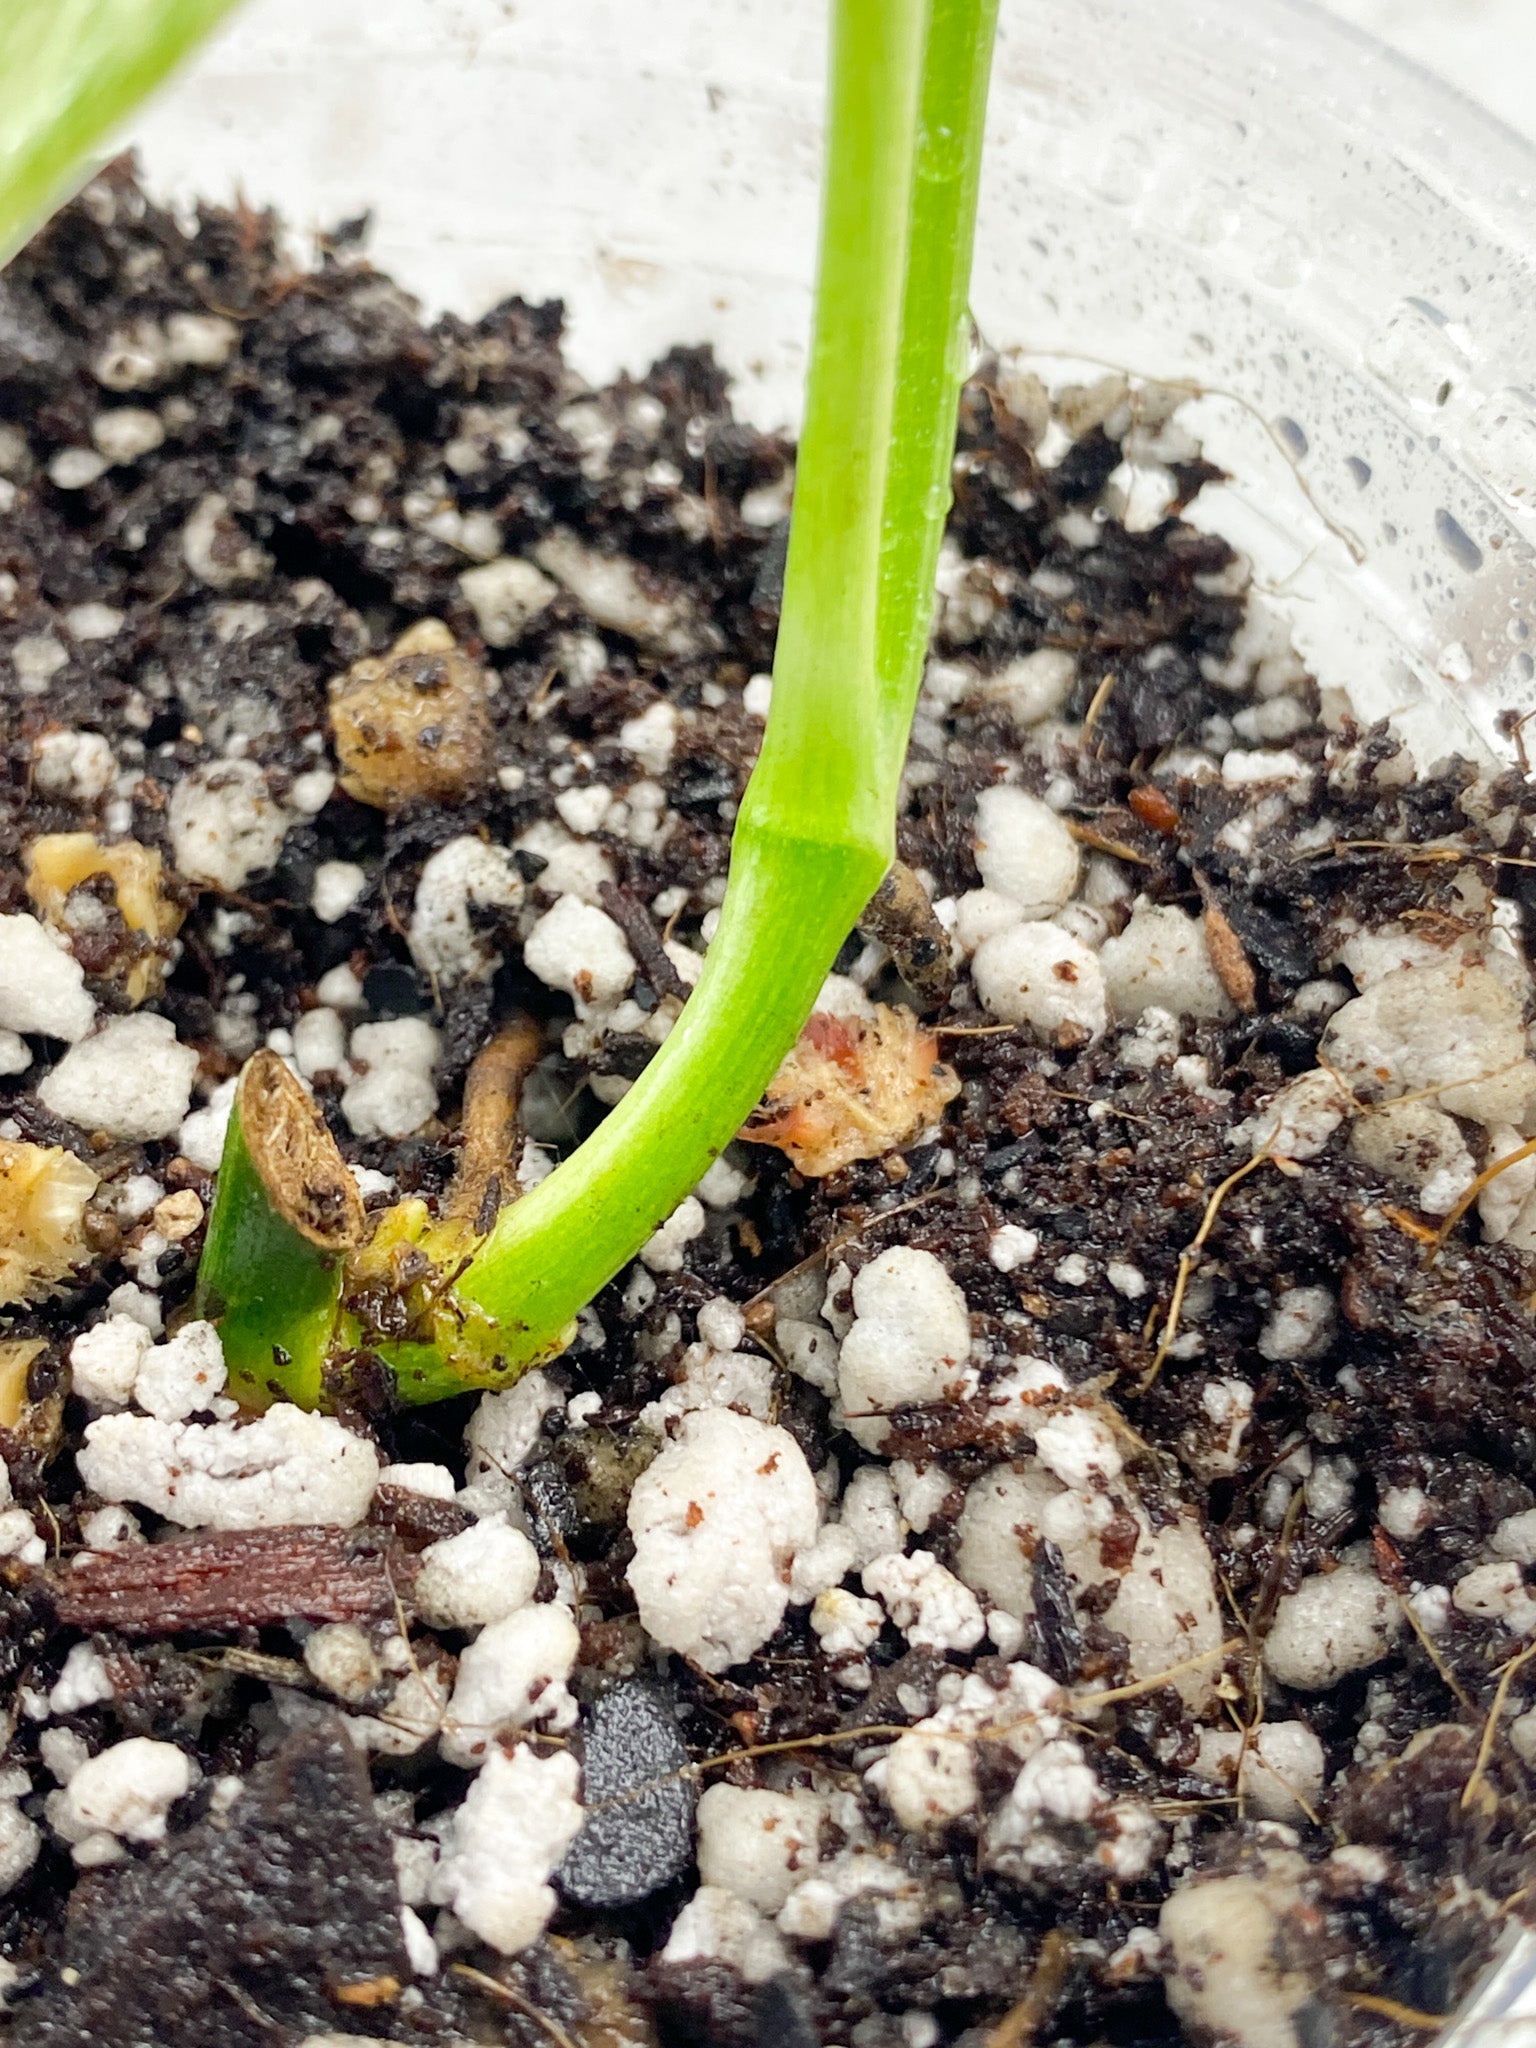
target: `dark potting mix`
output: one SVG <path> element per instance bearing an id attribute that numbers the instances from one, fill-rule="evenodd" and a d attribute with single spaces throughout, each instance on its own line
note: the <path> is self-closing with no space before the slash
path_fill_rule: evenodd
<path id="1" fill-rule="evenodd" d="M 1313 680 L 1242 556 L 1180 515 L 1214 474 L 1178 415 L 1188 391 L 1115 376 L 1049 391 L 1020 359 L 986 356 L 966 387 L 930 662 L 902 788 L 899 858 L 758 1112 L 547 1365 L 501 1391 L 406 1407 L 381 1356 L 391 1301 L 377 1294 L 314 1410 L 234 1401 L 218 1330 L 191 1301 L 237 1073 L 257 1053 L 314 1099 L 373 1218 L 405 1198 L 447 1206 L 473 1168 L 482 1230 L 617 1103 L 677 1022 L 719 921 L 734 817 L 764 729 L 795 449 L 738 421 L 709 352 L 679 346 L 639 379 L 592 391 L 563 364 L 557 303 L 426 325 L 344 227 L 297 271 L 265 213 L 159 211 L 119 164 L 58 215 L 0 279 L 0 1974 L 13 2048 L 317 2048 L 345 2039 L 593 2048 L 1407 2047 L 1455 2007 L 1533 1896 L 1536 1651 L 1536 1081 L 1524 917 L 1536 904 L 1536 801 L 1522 774 L 1457 759 L 1422 764 Z M 465 1089 L 515 1033 L 527 1051 L 487 1156 Z"/>

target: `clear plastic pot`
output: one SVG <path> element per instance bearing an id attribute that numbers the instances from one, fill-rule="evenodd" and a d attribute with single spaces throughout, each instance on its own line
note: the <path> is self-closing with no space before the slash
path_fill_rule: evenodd
<path id="1" fill-rule="evenodd" d="M 987 341 L 1042 352 L 1041 370 L 1060 378 L 1081 357 L 1200 387 L 1187 416 L 1234 482 L 1203 494 L 1199 515 L 1247 549 L 1323 682 L 1346 689 L 1362 716 L 1397 715 L 1421 760 L 1500 741 L 1501 717 L 1536 706 L 1536 325 L 1536 151 L 1449 89 L 1298 0 L 1004 0 L 973 306 Z M 476 311 L 508 291 L 567 300 L 574 362 L 592 378 L 641 365 L 674 340 L 709 340 L 740 380 L 739 403 L 762 424 L 792 423 L 798 402 L 813 253 L 825 0 L 252 0 L 229 31 L 141 122 L 135 136 L 157 187 L 276 203 L 300 230 L 372 209 L 376 258 L 434 306 Z"/>
<path id="2" fill-rule="evenodd" d="M 1110 365 L 1199 387 L 1187 417 L 1233 482 L 1204 492 L 1196 514 L 1245 547 L 1319 677 L 1369 718 L 1394 714 L 1425 763 L 1455 749 L 1508 748 L 1508 723 L 1536 706 L 1536 151 L 1447 88 L 1297 0 L 1004 0 L 973 304 L 987 342 L 1035 351 L 1047 376 Z M 709 340 L 739 380 L 738 404 L 762 425 L 795 420 L 813 260 L 825 0 L 252 0 L 232 28 L 138 125 L 148 176 L 159 189 L 275 203 L 299 230 L 372 210 L 374 256 L 433 306 L 475 312 L 510 291 L 568 301 L 572 360 L 592 379 L 642 365 L 671 342 Z M 1528 2010 L 1536 1967 L 1526 1938 L 1465 2017 L 1458 2043 Z"/>

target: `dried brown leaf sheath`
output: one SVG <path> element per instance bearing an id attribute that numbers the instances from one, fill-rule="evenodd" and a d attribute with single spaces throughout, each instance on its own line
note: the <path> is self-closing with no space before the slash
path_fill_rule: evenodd
<path id="1" fill-rule="evenodd" d="M 358 1189 L 322 1117 L 298 1080 L 277 1055 L 263 1049 L 252 1058 L 240 1079 L 239 1106 L 247 1148 L 269 1195 L 284 1220 L 319 1250 L 337 1254 L 359 1245 L 367 1231 L 366 1216 Z"/>

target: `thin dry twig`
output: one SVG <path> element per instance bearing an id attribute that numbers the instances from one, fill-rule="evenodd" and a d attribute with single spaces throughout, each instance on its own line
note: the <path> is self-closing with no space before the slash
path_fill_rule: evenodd
<path id="1" fill-rule="evenodd" d="M 1184 1295 L 1198 1255 L 1205 1245 L 1223 1202 L 1231 1189 L 1262 1165 L 1275 1157 L 1267 1147 L 1256 1154 L 1225 1178 L 1210 1195 L 1198 1232 L 1180 1257 L 1174 1289 L 1160 1341 L 1151 1365 L 1137 1387 L 1138 1394 L 1147 1391 L 1156 1379 L 1177 1333 Z"/>
<path id="2" fill-rule="evenodd" d="M 1052 1928 L 1045 1934 L 1022 1996 L 986 2036 L 985 2048 L 1026 2048 L 1058 2006 L 1072 1958 L 1074 1942 L 1062 1929 Z"/>
<path id="3" fill-rule="evenodd" d="M 680 1777 L 695 1777 L 727 1765 L 770 1755 L 877 1740 L 895 1740 L 912 1732 L 915 1724 L 875 1724 L 746 1746 L 687 1764 L 676 1773 Z M 1242 1645 L 1233 1638 L 1139 1681 L 1085 1695 L 1067 1695 L 1062 1711 L 1065 1715 L 1097 1709 L 1144 1695 L 1221 1658 Z M 1003 1723 L 989 1724 L 973 1729 L 924 1730 L 933 1739 L 962 1742 L 1003 1741 L 1039 1717 L 1032 1712 Z"/>
<path id="4" fill-rule="evenodd" d="M 1476 1761 L 1463 1792 L 1460 1803 L 1462 1810 L 1469 1809 L 1480 1790 L 1497 1736 L 1498 1728 L 1514 1677 L 1536 1654 L 1536 1641 L 1500 1667 L 1498 1685 L 1485 1723 Z"/>
<path id="5" fill-rule="evenodd" d="M 520 2013 L 539 2027 L 558 2048 L 578 2048 L 574 2039 L 556 2020 L 513 1987 L 467 1964 L 456 1962 L 449 1965 L 451 1971 L 485 1991 L 504 2000 Z"/>
<path id="6" fill-rule="evenodd" d="M 880 1224 L 929 1205 L 950 1191 L 941 1186 L 930 1190 L 905 1202 L 869 1215 L 862 1224 L 833 1239 L 768 1283 L 741 1307 L 749 1308 L 766 1299 L 788 1279 L 821 1263 Z"/>
<path id="7" fill-rule="evenodd" d="M 1536 1156 L 1536 1137 L 1496 1161 L 1477 1176 L 1447 1214 L 1435 1238 L 1432 1248 L 1425 1261 L 1427 1267 L 1435 1264 L 1451 1232 L 1486 1188 L 1505 1171 L 1527 1159 Z"/>
<path id="8" fill-rule="evenodd" d="M 1066 818 L 1067 829 L 1074 840 L 1095 850 L 1133 864 L 1149 868 L 1157 865 L 1152 859 L 1121 841 L 1115 840 L 1076 819 Z"/>
<path id="9" fill-rule="evenodd" d="M 1087 708 L 1081 729 L 1080 744 L 1086 746 L 1118 680 L 1118 672 L 1110 668 L 1101 679 Z"/>
<path id="10" fill-rule="evenodd" d="M 1347 1992 L 1343 1995 L 1352 2007 L 1378 2014 L 1407 2028 L 1426 2031 L 1438 2030 L 1447 2023 L 1448 2015 L 1432 2015 L 1385 1996 L 1360 1992 Z"/>
<path id="11" fill-rule="evenodd" d="M 1444 1659 L 1442 1654 L 1424 1628 L 1417 1613 L 1409 1600 L 1399 1595 L 1399 1604 L 1405 1618 L 1441 1679 L 1470 1717 L 1476 1713 L 1472 1701 Z"/>

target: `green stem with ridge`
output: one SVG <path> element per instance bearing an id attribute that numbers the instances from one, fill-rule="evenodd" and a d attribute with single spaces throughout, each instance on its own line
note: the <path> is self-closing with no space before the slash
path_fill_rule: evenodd
<path id="1" fill-rule="evenodd" d="M 689 1191 L 753 1108 L 805 1021 L 838 949 L 893 859 L 897 791 L 931 623 L 936 560 L 947 513 L 956 413 L 966 356 L 967 302 L 996 0 L 839 0 L 834 10 L 828 132 L 815 319 L 771 707 L 763 747 L 735 828 L 728 892 L 700 981 L 668 1039 L 632 1089 L 579 1151 L 500 1217 L 456 1290 L 497 1322 L 510 1351 L 532 1360 L 558 1347 L 572 1318 Z"/>
<path id="2" fill-rule="evenodd" d="M 931 622 L 936 559 L 947 513 L 956 413 L 966 354 L 966 305 L 996 0 L 834 0 L 819 265 L 807 391 L 769 721 L 735 827 L 728 891 L 700 979 L 670 1034 L 637 1082 L 580 1149 L 500 1215 L 483 1241 L 465 1247 L 462 1222 L 432 1223 L 419 1204 L 392 1212 L 356 1269 L 381 1275 L 404 1247 L 425 1251 L 440 1279 L 412 1294 L 409 1341 L 388 1342 L 341 1316 L 341 1340 L 378 1350 L 394 1368 L 403 1400 L 431 1401 L 461 1386 L 499 1384 L 564 1347 L 580 1311 L 692 1189 L 750 1114 L 803 1026 L 838 950 L 893 861 L 899 783 Z"/>

